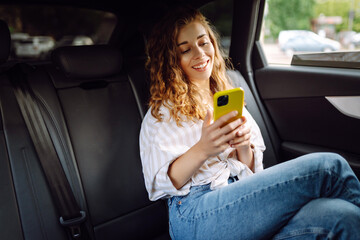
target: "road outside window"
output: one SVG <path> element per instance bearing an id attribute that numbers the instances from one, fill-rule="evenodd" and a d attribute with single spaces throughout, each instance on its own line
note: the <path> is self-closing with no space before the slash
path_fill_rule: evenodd
<path id="1" fill-rule="evenodd" d="M 305 54 L 313 54 L 312 56 L 320 56 L 312 53 L 326 53 L 325 54 L 336 52 L 341 52 L 345 55 L 360 51 L 360 0 L 267 0 L 266 2 L 261 35 L 260 40 L 266 57 L 269 64 L 290 64 L 294 55 Z M 358 58 L 350 58 L 356 61 L 360 61 Z"/>

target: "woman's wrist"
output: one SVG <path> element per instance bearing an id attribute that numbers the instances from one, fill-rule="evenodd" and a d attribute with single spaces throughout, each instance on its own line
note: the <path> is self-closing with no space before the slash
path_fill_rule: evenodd
<path id="1" fill-rule="evenodd" d="M 245 147 L 236 148 L 238 160 L 245 164 L 252 170 L 253 170 L 254 162 L 254 155 L 253 146 L 254 145 L 250 144 Z"/>
<path id="2" fill-rule="evenodd" d="M 196 159 L 202 162 L 205 162 L 210 156 L 209 157 L 205 149 L 200 142 L 197 143 L 190 149 L 193 150 L 194 154 L 196 154 Z"/>

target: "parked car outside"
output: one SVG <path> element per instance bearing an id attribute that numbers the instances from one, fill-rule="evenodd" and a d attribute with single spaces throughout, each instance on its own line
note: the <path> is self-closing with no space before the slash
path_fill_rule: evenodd
<path id="1" fill-rule="evenodd" d="M 356 48 L 360 47 L 360 33 L 356 33 L 358 34 L 353 35 L 351 41 L 351 43 L 349 45 L 349 49 L 354 50 Z"/>
<path id="2" fill-rule="evenodd" d="M 71 46 L 88 45 L 93 45 L 94 43 L 92 39 L 88 36 L 80 35 L 76 35 L 78 36 L 66 36 L 62 37 L 59 41 L 56 42 L 55 47 L 56 48 L 62 46 Z"/>
<path id="3" fill-rule="evenodd" d="M 357 33 L 354 31 L 342 31 L 340 32 L 339 32 L 338 36 L 338 40 L 341 44 L 343 48 L 347 48 L 350 49 L 351 47 L 352 40 L 354 36 Z"/>
<path id="4" fill-rule="evenodd" d="M 25 40 L 31 36 L 27 33 L 23 33 L 19 32 L 17 33 L 12 33 L 11 36 L 11 44 L 10 57 L 12 58 L 16 57 L 15 52 L 18 45 L 20 41 Z"/>
<path id="5" fill-rule="evenodd" d="M 299 35 L 303 35 L 307 33 L 309 31 L 301 30 L 285 30 L 280 32 L 278 36 L 278 44 L 280 48 L 283 48 L 283 45 L 290 39 L 294 37 Z"/>
<path id="6" fill-rule="evenodd" d="M 339 42 L 331 39 L 322 37 L 310 31 L 300 30 L 295 30 L 294 32 L 290 31 L 285 31 L 280 32 L 279 37 L 279 45 L 282 51 L 286 52 L 287 55 L 291 55 L 295 52 L 326 52 L 335 51 L 339 50 L 341 46 Z"/>
<path id="7" fill-rule="evenodd" d="M 29 37 L 26 39 L 19 41 L 15 52 L 17 57 L 22 58 L 36 58 L 45 59 L 49 52 L 53 49 L 55 45 L 55 41 L 52 37 L 48 36 L 32 36 L 34 37 Z"/>

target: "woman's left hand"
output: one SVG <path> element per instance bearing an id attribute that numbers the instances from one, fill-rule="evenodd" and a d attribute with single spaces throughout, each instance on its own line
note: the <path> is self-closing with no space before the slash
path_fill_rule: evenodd
<path id="1" fill-rule="evenodd" d="M 233 139 L 229 142 L 230 146 L 236 149 L 238 160 L 245 164 L 253 171 L 254 171 L 254 157 L 253 152 L 251 148 L 250 137 L 251 139 L 251 127 L 246 123 L 247 119 L 243 116 L 241 120 L 242 120 L 242 124 L 238 127 L 238 131 Z"/>
<path id="2" fill-rule="evenodd" d="M 250 147 L 250 144 L 251 130 L 250 126 L 246 124 L 247 121 L 245 117 L 243 116 L 241 120 L 242 120 L 242 124 L 238 127 L 238 131 L 236 134 L 235 138 L 229 142 L 230 146 L 237 149 L 239 151 L 241 151 L 243 149 L 245 150 Z"/>

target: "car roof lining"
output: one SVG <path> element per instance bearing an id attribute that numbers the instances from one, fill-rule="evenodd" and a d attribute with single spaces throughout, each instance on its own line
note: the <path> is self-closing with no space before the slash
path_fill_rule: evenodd
<path id="1" fill-rule="evenodd" d="M 25 0 L 4 0 L 0 2 L 3 4 L 15 5 L 45 5 L 54 6 L 59 5 L 75 7 L 87 8 L 101 10 L 112 11 L 123 14 L 128 15 L 132 15 L 136 12 L 141 13 L 137 15 L 148 13 L 156 15 L 154 12 L 158 13 L 159 11 L 166 10 L 172 7 L 183 5 L 188 5 L 197 8 L 206 4 L 213 1 L 209 0 L 159 0 L 147 1 L 143 0 L 137 1 L 129 1 L 125 3 L 121 1 L 117 2 L 110 0 L 97 1 L 75 0 L 59 0 L 55 1 L 49 0 L 35 0 L 30 3 Z M 144 16 L 147 18 L 150 16 Z"/>

